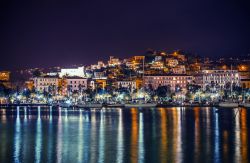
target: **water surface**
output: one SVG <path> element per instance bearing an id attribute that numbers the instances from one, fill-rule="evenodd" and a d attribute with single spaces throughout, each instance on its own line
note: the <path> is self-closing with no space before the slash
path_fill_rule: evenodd
<path id="1" fill-rule="evenodd" d="M 92 162 L 90 163 L 103 162 L 109 163 L 116 162 L 120 163 L 135 162 L 152 162 L 156 163 L 161 162 L 249 162 L 249 155 L 250 109 L 243 108 L 240 112 L 236 109 L 220 109 L 207 107 L 183 108 L 179 107 L 171 108 L 135 108 L 127 109 L 113 108 L 86 110 L 71 110 L 66 111 L 65 109 L 54 110 L 47 108 L 25 108 L 19 107 L 10 109 L 0 109 L 0 162 L 73 162 Z"/>

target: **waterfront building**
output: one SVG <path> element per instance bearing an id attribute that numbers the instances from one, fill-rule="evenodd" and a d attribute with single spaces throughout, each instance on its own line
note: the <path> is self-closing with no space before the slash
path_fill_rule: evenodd
<path id="1" fill-rule="evenodd" d="M 65 68 L 61 69 L 61 72 L 59 74 L 60 77 L 67 76 L 72 76 L 85 77 L 85 75 L 84 66 L 76 68 Z"/>
<path id="2" fill-rule="evenodd" d="M 135 91 L 133 90 L 137 89 L 137 85 L 136 81 L 126 80 L 122 81 L 117 81 L 116 84 L 116 88 L 127 88 L 132 91 Z"/>
<path id="3" fill-rule="evenodd" d="M 33 82 L 34 82 L 34 86 L 36 90 L 42 92 L 42 91 L 46 91 L 48 92 L 50 91 L 57 92 L 59 78 L 56 76 L 42 76 L 40 77 L 36 77 L 32 78 Z"/>
<path id="4" fill-rule="evenodd" d="M 94 90 L 98 88 L 105 89 L 107 85 L 107 79 L 93 79 L 89 81 L 88 86 L 90 89 Z"/>
<path id="5" fill-rule="evenodd" d="M 246 88 L 250 89 L 250 78 L 248 79 L 241 79 L 241 84 L 242 88 Z"/>
<path id="6" fill-rule="evenodd" d="M 155 75 L 145 76 L 144 79 L 144 86 L 148 88 L 151 87 L 155 90 L 156 89 L 160 86 L 170 86 L 170 89 L 173 91 L 175 91 L 177 87 L 181 88 L 182 90 L 186 90 L 186 87 L 188 83 L 192 83 L 193 79 L 193 77 L 188 75 L 182 74 L 175 74 L 173 75 Z"/>
<path id="7" fill-rule="evenodd" d="M 86 78 L 84 78 L 76 76 L 71 76 L 73 77 L 65 77 L 65 78 L 67 85 L 67 91 L 74 92 L 82 92 L 82 91 L 87 89 L 88 87 L 88 79 Z"/>
<path id="8" fill-rule="evenodd" d="M 204 91 L 207 88 L 205 87 L 209 87 L 213 86 L 219 89 L 223 89 L 226 88 L 226 84 L 227 85 L 231 86 L 229 85 L 233 84 L 237 86 L 240 86 L 240 78 L 239 74 L 237 70 L 202 70 L 202 73 L 196 76 L 195 78 L 195 82 L 200 84 L 199 85 L 203 88 Z"/>

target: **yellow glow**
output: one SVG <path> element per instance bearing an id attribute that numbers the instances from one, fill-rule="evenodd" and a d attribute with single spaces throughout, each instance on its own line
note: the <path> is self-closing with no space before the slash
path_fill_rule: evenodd
<path id="1" fill-rule="evenodd" d="M 166 158 L 167 150 L 167 121 L 166 110 L 164 108 L 160 108 L 159 110 L 161 119 L 161 139 L 160 152 L 161 150 L 160 154 L 161 162 L 167 162 Z"/>
<path id="2" fill-rule="evenodd" d="M 242 109 L 240 117 L 241 119 L 240 118 L 241 122 L 241 134 L 240 136 L 242 145 L 241 150 L 242 160 L 243 162 L 247 162 L 249 161 L 248 158 L 248 137 L 247 122 L 247 111 L 246 109 Z"/>
<path id="3" fill-rule="evenodd" d="M 131 115 L 132 121 L 131 126 L 132 124 L 131 137 L 131 161 L 132 163 L 136 163 L 137 162 L 138 154 L 138 120 L 137 118 L 138 114 L 138 110 L 136 108 L 132 108 L 131 111 Z"/>

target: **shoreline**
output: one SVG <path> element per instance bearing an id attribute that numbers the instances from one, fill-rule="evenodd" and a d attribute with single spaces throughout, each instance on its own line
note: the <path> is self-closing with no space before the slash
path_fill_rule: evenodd
<path id="1" fill-rule="evenodd" d="M 206 105 L 200 104 L 181 105 L 169 104 L 157 104 L 157 105 L 152 107 L 148 107 L 148 108 L 153 108 L 153 107 L 157 108 L 162 107 L 214 107 L 223 108 L 225 107 L 221 107 L 217 104 Z M 0 107 L 5 108 L 18 107 L 48 107 L 59 108 L 60 106 L 54 106 L 50 104 L 0 104 Z M 61 108 L 73 108 L 77 109 L 86 108 L 118 108 L 130 108 L 132 107 L 120 106 L 111 106 L 103 105 L 100 107 L 79 107 L 75 105 L 67 107 L 63 107 L 61 106 Z M 147 108 L 147 107 L 139 106 L 135 107 L 136 108 Z M 241 105 L 240 105 L 237 107 L 245 107 Z"/>

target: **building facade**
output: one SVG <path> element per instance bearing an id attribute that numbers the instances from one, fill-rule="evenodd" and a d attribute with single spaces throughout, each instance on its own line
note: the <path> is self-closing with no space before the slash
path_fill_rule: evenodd
<path id="1" fill-rule="evenodd" d="M 133 91 L 136 89 L 137 89 L 137 85 L 136 81 L 117 81 L 116 83 L 116 87 L 119 88 L 127 88 Z"/>
<path id="2" fill-rule="evenodd" d="M 50 76 L 45 76 L 41 77 L 36 77 L 32 78 L 32 79 L 34 83 L 34 87 L 36 90 L 41 92 L 44 91 L 51 92 L 49 91 L 56 92 L 57 92 L 58 85 L 58 81 L 59 81 L 58 77 Z"/>
<path id="3" fill-rule="evenodd" d="M 74 92 L 76 91 L 77 92 L 85 90 L 88 88 L 88 80 L 87 78 L 75 77 L 67 77 L 65 78 L 67 85 L 67 91 Z"/>
<path id="4" fill-rule="evenodd" d="M 170 86 L 170 89 L 173 91 L 175 91 L 177 87 L 181 88 L 182 90 L 186 90 L 186 88 L 187 84 L 192 82 L 193 81 L 193 77 L 192 76 L 184 75 L 156 75 L 152 76 L 145 76 L 144 79 L 144 86 L 148 88 L 151 87 L 155 90 L 156 89 L 160 86 Z"/>
<path id="5" fill-rule="evenodd" d="M 74 68 L 67 68 L 61 69 L 61 72 L 59 74 L 60 77 L 67 76 L 72 76 L 85 77 L 85 73 L 83 65 L 82 67 Z"/>
<path id="6" fill-rule="evenodd" d="M 10 72 L 8 71 L 0 71 L 0 81 L 9 81 L 10 79 Z"/>
<path id="7" fill-rule="evenodd" d="M 248 79 L 241 79 L 241 84 L 242 88 L 247 89 L 245 88 L 250 89 L 250 78 Z"/>
<path id="8" fill-rule="evenodd" d="M 206 87 L 209 87 L 214 86 L 220 89 L 222 89 L 226 88 L 227 85 L 229 85 L 233 84 L 237 86 L 240 86 L 240 76 L 237 70 L 202 70 L 201 76 L 196 78 L 196 83 L 200 83 L 199 84 L 205 91 Z"/>

